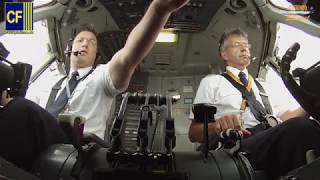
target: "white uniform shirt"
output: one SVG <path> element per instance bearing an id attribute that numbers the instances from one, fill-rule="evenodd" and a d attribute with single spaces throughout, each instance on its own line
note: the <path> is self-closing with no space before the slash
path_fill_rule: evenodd
<path id="1" fill-rule="evenodd" d="M 198 88 L 196 96 L 194 100 L 193 104 L 202 103 L 206 103 L 213 104 L 217 109 L 215 116 L 215 120 L 225 115 L 230 114 L 241 114 L 241 121 L 243 128 L 250 128 L 260 123 L 258 120 L 256 120 L 249 107 L 246 107 L 245 111 L 243 112 L 240 111 L 240 107 L 242 102 L 242 96 L 241 92 L 232 85 L 226 78 L 221 75 L 208 75 L 202 79 Z M 252 88 L 255 95 L 258 101 L 263 105 L 259 91 L 254 81 Z M 237 77 L 240 71 L 238 69 L 228 66 L 225 68 L 232 73 Z M 191 111 L 189 118 L 194 120 L 193 115 Z M 246 68 L 243 72 L 247 75 L 248 79 L 248 72 Z M 272 106 L 274 113 L 277 114 L 279 113 L 274 109 L 274 106 Z"/>
<path id="2" fill-rule="evenodd" d="M 110 76 L 108 63 L 103 65 L 98 65 L 94 71 L 85 78 L 80 81 L 74 90 L 69 99 L 69 112 L 85 117 L 86 119 L 84 131 L 89 132 L 96 134 L 96 135 L 104 140 L 104 136 L 106 128 L 106 122 L 111 112 L 111 106 L 113 102 L 115 96 L 123 91 L 115 88 Z M 49 96 L 51 91 L 52 86 L 53 86 L 61 77 L 50 86 L 46 86 L 44 91 L 41 91 L 41 88 L 34 92 L 36 97 L 29 98 L 34 101 L 44 108 L 45 108 Z M 91 67 L 87 67 L 78 70 L 79 75 L 79 79 L 86 75 L 91 69 Z M 67 77 L 62 84 L 60 89 L 56 97 L 57 98 L 67 83 Z"/>

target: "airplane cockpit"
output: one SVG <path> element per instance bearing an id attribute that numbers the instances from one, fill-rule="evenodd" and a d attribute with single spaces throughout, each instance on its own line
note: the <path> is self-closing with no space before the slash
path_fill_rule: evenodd
<path id="1" fill-rule="evenodd" d="M 317 49 L 320 43 L 320 2 L 313 0 L 195 0 L 190 0 L 186 5 L 172 13 L 158 35 L 152 48 L 135 69 L 127 89 L 112 99 L 110 114 L 106 117 L 105 132 L 103 137 L 84 130 L 85 123 L 89 120 L 76 113 L 65 113 L 58 116 L 59 125 L 69 140 L 68 144 L 61 143 L 52 145 L 38 155 L 28 171 L 15 166 L 0 156 L 0 177 L 6 179 L 65 179 L 69 180 L 82 179 L 98 180 L 107 179 L 179 179 L 256 180 L 267 180 L 271 178 L 264 171 L 255 169 L 242 145 L 244 136 L 236 130 L 227 130 L 218 134 L 219 149 L 211 149 L 212 141 L 208 132 L 208 124 L 215 121 L 216 107 L 208 103 L 195 104 L 196 93 L 202 79 L 209 74 L 223 74 L 227 66 L 220 53 L 221 43 L 220 37 L 227 29 L 240 28 L 248 34 L 248 47 L 250 51 L 248 72 L 265 87 L 271 103 L 279 104 L 288 109 L 294 109 L 301 106 L 311 119 L 320 125 L 320 88 L 319 84 L 320 70 L 320 55 Z M 23 1 L 7 0 L 1 2 L 0 35 L 0 90 L 8 93 L 7 97 L 23 97 L 45 108 L 51 89 L 62 75 L 67 76 L 71 68 L 70 56 L 78 56 L 78 52 L 73 51 L 72 44 L 77 34 L 77 29 L 85 24 L 97 30 L 97 65 L 109 63 L 115 54 L 124 47 L 132 30 L 142 19 L 148 8 L 154 2 L 150 0 L 43 0 Z M 306 163 L 272 179 L 283 180 L 311 180 L 320 178 L 320 155 L 311 149 L 306 155 Z M 29 29 L 15 30 L 9 29 L 10 19 L 9 4 L 31 3 Z M 190 113 L 203 124 L 203 143 L 190 142 L 189 132 L 191 124 Z M 6 106 L 1 103 L 0 118 L 2 118 L 1 109 Z M 25 20 L 29 17 L 24 14 Z"/>

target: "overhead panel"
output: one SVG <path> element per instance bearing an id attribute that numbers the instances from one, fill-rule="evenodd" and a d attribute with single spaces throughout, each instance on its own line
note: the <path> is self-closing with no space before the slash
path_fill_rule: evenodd
<path id="1" fill-rule="evenodd" d="M 188 4 L 179 10 L 171 14 L 164 28 L 172 28 L 178 35 L 178 41 L 173 43 L 156 43 L 151 51 L 140 65 L 139 70 L 143 72 L 170 74 L 195 74 L 199 72 L 206 73 L 208 68 L 209 67 L 198 62 L 209 58 L 201 57 L 209 53 L 202 52 L 202 49 L 196 48 L 195 50 L 186 48 L 190 46 L 192 48 L 196 46 L 191 45 L 187 45 L 193 41 L 187 41 L 186 37 L 192 37 L 196 34 L 196 37 L 207 30 L 209 24 L 218 11 L 225 4 L 226 0 L 191 0 Z M 102 47 L 102 53 L 107 61 L 116 51 L 123 47 L 124 44 L 129 33 L 141 19 L 152 1 L 153 0 L 100 0 L 100 3 L 108 10 L 114 21 L 120 29 L 120 31 L 108 32 L 103 33 L 100 38 Z M 195 53 L 193 60 L 197 62 L 189 66 L 185 64 L 191 52 Z M 117 38 L 121 39 L 121 43 L 117 43 Z"/>
<path id="2" fill-rule="evenodd" d="M 209 23 L 212 18 L 216 12 L 225 1 L 226 0 L 191 0 L 188 4 L 178 11 L 172 14 L 167 23 L 165 28 L 172 28 L 177 30 L 186 31 L 196 32 L 205 30 Z M 129 31 L 138 23 L 145 13 L 145 12 L 152 1 L 150 0 L 100 0 L 100 1 L 110 13 L 120 28 L 122 30 Z"/>

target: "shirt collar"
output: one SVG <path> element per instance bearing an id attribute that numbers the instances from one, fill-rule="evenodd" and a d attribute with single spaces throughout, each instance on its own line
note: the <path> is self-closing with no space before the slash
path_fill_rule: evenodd
<path id="1" fill-rule="evenodd" d="M 236 76 L 237 78 L 240 72 L 240 70 L 231 66 L 227 66 L 226 69 Z M 248 77 L 248 71 L 249 70 L 245 69 L 241 72 L 243 72 L 247 75 L 245 76 Z"/>
<path id="2" fill-rule="evenodd" d="M 80 74 L 79 75 L 77 79 L 81 79 L 83 77 L 92 69 L 92 66 L 89 67 L 81 68 L 76 71 Z M 71 70 L 70 73 L 71 74 L 76 70 Z"/>

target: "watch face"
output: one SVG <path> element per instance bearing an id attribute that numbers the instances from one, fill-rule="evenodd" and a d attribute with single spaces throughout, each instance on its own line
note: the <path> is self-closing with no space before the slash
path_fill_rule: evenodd
<path id="1" fill-rule="evenodd" d="M 270 126 L 273 127 L 277 125 L 278 123 L 278 122 L 277 118 L 271 115 L 267 115 L 266 118 L 267 121 Z"/>

